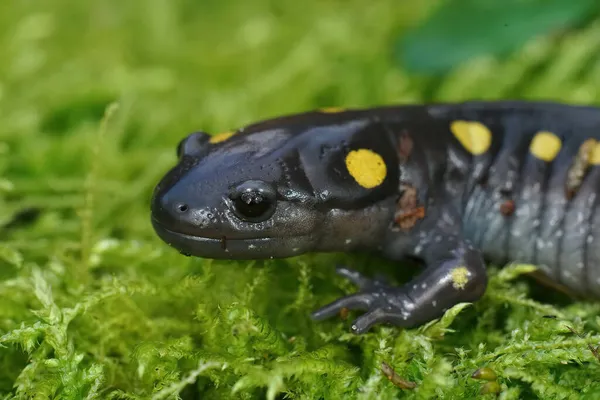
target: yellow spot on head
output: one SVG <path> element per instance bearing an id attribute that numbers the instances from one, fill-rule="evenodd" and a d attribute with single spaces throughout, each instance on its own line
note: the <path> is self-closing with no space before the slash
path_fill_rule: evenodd
<path id="1" fill-rule="evenodd" d="M 543 131 L 536 134 L 531 143 L 530 148 L 530 152 L 537 158 L 547 162 L 554 160 L 561 148 L 562 144 L 560 138 L 554 134 L 546 131 Z"/>
<path id="2" fill-rule="evenodd" d="M 229 131 L 229 132 L 218 133 L 218 134 L 212 136 L 209 140 L 210 143 L 214 144 L 222 142 L 228 139 L 235 134 L 234 133 L 234 132 Z"/>
<path id="3" fill-rule="evenodd" d="M 454 268 L 451 272 L 451 278 L 453 285 L 454 289 L 464 289 L 469 279 L 469 272 L 467 268 L 463 266 Z"/>
<path id="4" fill-rule="evenodd" d="M 591 149 L 590 163 L 594 165 L 600 165 L 600 143 L 596 142 L 592 150 Z"/>
<path id="5" fill-rule="evenodd" d="M 346 109 L 339 107 L 327 107 L 319 110 L 320 112 L 327 113 L 335 113 L 342 112 Z"/>
<path id="6" fill-rule="evenodd" d="M 452 122 L 450 128 L 453 134 L 467 151 L 474 155 L 480 155 L 486 152 L 490 148 L 492 135 L 489 129 L 479 122 L 473 121 L 468 121 L 459 120 Z"/>
<path id="7" fill-rule="evenodd" d="M 373 188 L 381 184 L 385 179 L 387 172 L 386 165 L 383 159 L 379 154 L 367 149 L 358 149 L 348 153 L 345 160 L 346 166 L 350 174 L 360 186 L 368 189 Z"/>

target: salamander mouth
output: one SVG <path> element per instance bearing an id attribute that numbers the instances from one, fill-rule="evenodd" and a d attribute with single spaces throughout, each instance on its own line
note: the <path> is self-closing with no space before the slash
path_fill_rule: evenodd
<path id="1" fill-rule="evenodd" d="M 199 236 L 173 231 L 156 219 L 152 217 L 152 225 L 158 236 L 167 244 L 187 256 L 217 259 L 232 259 L 244 260 L 274 258 L 283 258 L 301 254 L 306 251 L 310 236 L 303 236 L 280 238 L 265 237 L 257 238 L 231 239 L 224 236 L 220 238 Z"/>

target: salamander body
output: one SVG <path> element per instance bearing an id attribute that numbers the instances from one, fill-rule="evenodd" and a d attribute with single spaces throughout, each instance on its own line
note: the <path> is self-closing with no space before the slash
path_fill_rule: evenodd
<path id="1" fill-rule="evenodd" d="M 425 267 L 413 280 L 398 288 L 340 266 L 337 271 L 357 285 L 360 291 L 340 299 L 314 312 L 316 320 L 334 316 L 343 308 L 366 311 L 351 325 L 354 333 L 363 333 L 375 324 L 388 323 L 404 327 L 417 326 L 438 317 L 455 303 L 477 301 L 487 286 L 486 261 L 499 265 L 512 261 L 537 264 L 545 278 L 582 296 L 600 299 L 600 215 L 597 196 L 600 189 L 600 108 L 548 103 L 518 102 L 473 102 L 459 104 L 408 105 L 348 110 L 322 110 L 266 120 L 226 134 L 212 135 L 200 131 L 186 137 L 177 145 L 178 163 L 155 188 L 151 210 L 153 226 L 160 238 L 184 254 L 209 258 L 242 259 L 280 258 L 318 251 L 375 251 L 392 260 L 420 259 Z"/>

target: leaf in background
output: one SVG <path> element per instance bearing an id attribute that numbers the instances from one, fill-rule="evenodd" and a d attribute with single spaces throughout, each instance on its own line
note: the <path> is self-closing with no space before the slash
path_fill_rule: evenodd
<path id="1" fill-rule="evenodd" d="M 453 0 L 442 6 L 420 25 L 403 35 L 397 46 L 397 56 L 404 67 L 415 72 L 441 74 L 472 58 L 487 55 L 501 55 L 517 49 L 527 41 L 537 36 L 549 34 L 558 30 L 572 27 L 599 10 L 597 0 Z"/>

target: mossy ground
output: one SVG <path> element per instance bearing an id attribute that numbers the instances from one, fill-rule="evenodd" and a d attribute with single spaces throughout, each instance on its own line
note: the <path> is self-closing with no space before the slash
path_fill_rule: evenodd
<path id="1" fill-rule="evenodd" d="M 334 264 L 343 263 L 363 271 L 393 274 L 400 283 L 410 274 L 381 259 L 364 255 L 318 254 L 286 260 L 246 263 L 185 258 L 156 238 L 149 222 L 149 200 L 156 181 L 175 161 L 175 145 L 184 134 L 200 129 L 218 133 L 265 117 L 327 106 L 371 106 L 379 104 L 483 98 L 539 98 L 591 104 L 600 103 L 600 21 L 557 39 L 551 36 L 537 39 L 506 60 L 478 59 L 438 79 L 412 76 L 395 65 L 391 52 L 397 36 L 424 14 L 434 2 L 292 1 L 91 0 L 87 1 L 48 0 L 44 2 L 5 1 L 0 4 L 0 219 L 5 226 L 0 236 L 0 392 L 4 398 L 131 399 L 220 399 L 296 398 L 301 399 L 479 398 L 484 384 L 469 377 L 477 368 L 488 367 L 496 371 L 504 399 L 600 398 L 600 364 L 588 346 L 600 345 L 600 303 L 568 302 L 518 275 L 527 267 L 491 271 L 490 288 L 482 301 L 453 312 L 436 324 L 410 330 L 380 327 L 361 337 L 347 333 L 351 319 L 313 323 L 309 312 L 354 288 L 334 275 Z M 416 383 L 416 390 L 400 390 L 382 375 L 381 362 L 388 362 L 402 378 Z M 107 107 L 114 112 L 101 123 Z"/>

